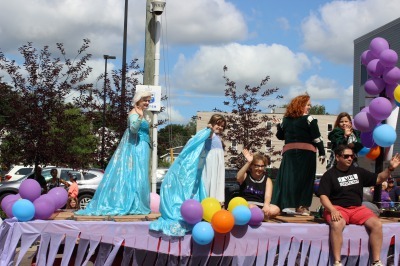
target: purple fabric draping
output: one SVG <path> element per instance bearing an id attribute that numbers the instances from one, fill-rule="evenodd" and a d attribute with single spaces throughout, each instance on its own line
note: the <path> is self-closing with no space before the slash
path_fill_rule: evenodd
<path id="1" fill-rule="evenodd" d="M 38 265 L 52 265 L 55 259 L 60 246 L 63 244 L 62 265 L 67 265 L 71 259 L 78 265 L 87 263 L 92 255 L 97 252 L 95 265 L 112 265 L 114 260 L 118 259 L 117 253 L 122 250 L 121 265 L 143 264 L 194 265 L 216 264 L 223 265 L 227 264 L 240 265 L 293 265 L 297 263 L 301 265 L 326 265 L 330 262 L 329 251 L 329 227 L 325 224 L 263 223 L 260 227 L 237 226 L 227 235 L 216 234 L 213 242 L 208 245 L 200 246 L 191 240 L 191 235 L 175 238 L 163 239 L 149 233 L 149 222 L 115 222 L 109 221 L 89 222 L 65 220 L 59 221 L 42 221 L 18 222 L 14 219 L 4 220 L 0 228 L 0 266 L 7 265 L 19 264 L 28 250 L 36 241 L 40 240 L 37 257 Z M 363 226 L 349 225 L 344 231 L 344 238 L 342 252 L 347 263 L 359 260 L 360 265 L 367 265 L 369 260 L 368 241 L 368 234 Z M 382 225 L 384 234 L 381 259 L 386 265 L 389 248 L 394 241 L 392 258 L 398 266 L 400 249 L 400 223 L 388 223 Z M 19 243 L 19 256 L 14 256 Z M 75 253 L 73 251 L 78 239 L 79 244 Z"/>

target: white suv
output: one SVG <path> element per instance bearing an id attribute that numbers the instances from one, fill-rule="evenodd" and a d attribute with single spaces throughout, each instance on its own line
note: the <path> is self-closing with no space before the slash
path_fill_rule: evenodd
<path id="1" fill-rule="evenodd" d="M 20 178 L 33 172 L 34 167 L 32 166 L 15 165 L 14 167 L 10 169 L 8 173 L 5 175 L 4 180 L 5 181 L 14 181 L 19 179 Z"/>

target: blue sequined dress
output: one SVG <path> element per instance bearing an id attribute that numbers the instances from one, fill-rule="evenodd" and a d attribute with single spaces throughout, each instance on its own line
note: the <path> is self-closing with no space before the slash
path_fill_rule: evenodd
<path id="1" fill-rule="evenodd" d="M 86 209 L 75 212 L 78 215 L 117 215 L 140 214 L 146 214 L 150 213 L 150 197 L 149 174 L 150 143 L 149 130 L 149 123 L 144 119 L 139 119 L 138 114 L 130 114 L 128 117 L 128 126 L 122 138 L 105 171 L 104 176 L 93 197 Z"/>
<path id="2" fill-rule="evenodd" d="M 160 210 L 161 216 L 157 220 L 150 223 L 150 230 L 157 231 L 165 235 L 172 236 L 183 236 L 188 232 L 192 230 L 193 225 L 187 224 L 181 215 L 180 210 L 182 203 L 188 199 L 194 199 L 201 202 L 207 195 L 202 177 L 205 160 L 200 160 L 200 156 L 204 148 L 205 142 L 210 136 L 211 130 L 207 128 L 200 131 L 187 143 L 182 151 L 171 166 L 165 176 L 160 189 Z"/>

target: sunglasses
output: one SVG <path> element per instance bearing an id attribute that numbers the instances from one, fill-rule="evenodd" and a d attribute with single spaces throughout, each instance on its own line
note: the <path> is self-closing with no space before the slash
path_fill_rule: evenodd
<path id="1" fill-rule="evenodd" d="M 351 154 L 344 154 L 340 156 L 343 157 L 345 159 L 350 159 L 348 158 L 354 159 L 355 155 L 354 157 L 354 154 L 349 155 Z"/>

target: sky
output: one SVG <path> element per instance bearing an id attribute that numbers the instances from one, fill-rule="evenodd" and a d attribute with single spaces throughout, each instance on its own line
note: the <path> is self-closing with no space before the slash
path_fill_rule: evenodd
<path id="1" fill-rule="evenodd" d="M 225 85 L 223 67 L 228 66 L 227 76 L 236 83 L 240 91 L 245 85 L 256 86 L 267 76 L 271 78 L 264 88 L 279 88 L 278 93 L 268 97 L 260 103 L 260 108 L 267 113 L 269 104 L 280 106 L 289 102 L 291 98 L 306 92 L 311 96 L 312 104 L 322 104 L 331 115 L 346 111 L 352 114 L 354 40 L 369 32 L 399 17 L 400 11 L 400 0 L 364 0 L 342 1 L 306 0 L 301 1 L 285 0 L 166 0 L 166 7 L 161 17 L 162 33 L 161 39 L 160 82 L 162 93 L 168 95 L 168 101 L 163 103 L 168 109 L 158 118 L 168 118 L 172 124 L 186 124 L 197 111 L 211 111 L 215 108 L 227 110 L 223 105 Z M 108 60 L 108 70 L 121 68 L 124 18 L 124 0 L 30 0 L 2 1 L 0 21 L 0 50 L 9 58 L 19 60 L 18 48 L 30 41 L 40 50 L 45 44 L 55 49 L 57 42 L 63 43 L 68 54 L 74 57 L 84 38 L 91 40 L 89 51 L 93 56 L 89 63 L 93 68 L 89 81 L 94 82 L 98 76 L 104 72 L 104 54 L 117 56 L 117 60 Z M 128 8 L 127 61 L 137 57 L 139 65 L 143 68 L 146 10 L 146 0 L 129 0 Z M 284 99 L 274 99 L 277 94 L 283 95 Z"/>

